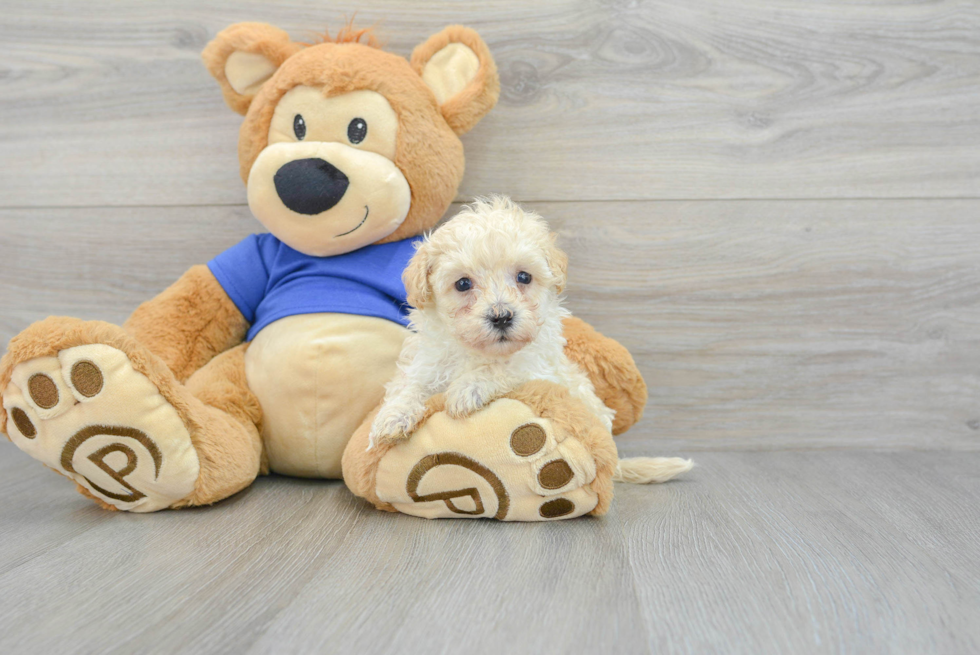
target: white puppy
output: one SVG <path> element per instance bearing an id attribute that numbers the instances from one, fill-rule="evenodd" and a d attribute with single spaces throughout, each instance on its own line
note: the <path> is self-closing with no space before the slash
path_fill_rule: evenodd
<path id="1" fill-rule="evenodd" d="M 587 375 L 565 356 L 562 319 L 570 314 L 561 305 L 561 293 L 566 280 L 566 255 L 555 246 L 555 238 L 541 217 L 514 204 L 510 199 L 497 196 L 474 202 L 423 241 L 403 275 L 410 304 L 415 308 L 410 315 L 412 334 L 406 339 L 395 378 L 387 385 L 383 404 L 372 425 L 369 449 L 378 443 L 404 438 L 412 433 L 425 413 L 425 401 L 436 393 L 446 392 L 446 410 L 451 417 L 463 417 L 530 380 L 547 380 L 565 386 L 611 429 L 614 412 L 601 403 Z"/>

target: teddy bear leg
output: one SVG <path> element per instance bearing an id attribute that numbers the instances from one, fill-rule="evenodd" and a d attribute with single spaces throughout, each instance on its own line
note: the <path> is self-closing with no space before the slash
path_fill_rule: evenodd
<path id="1" fill-rule="evenodd" d="M 596 393 L 606 406 L 615 411 L 612 434 L 619 435 L 626 431 L 642 417 L 647 398 L 647 388 L 642 376 L 628 350 L 616 341 L 603 335 L 577 317 L 569 317 L 563 320 L 563 334 L 567 342 L 564 353 L 584 370 L 594 385 Z"/>
<path id="2" fill-rule="evenodd" d="M 191 434 L 200 462 L 200 473 L 194 490 L 190 496 L 174 504 L 173 507 L 208 505 L 228 497 L 250 485 L 260 473 L 268 474 L 268 467 L 258 426 L 263 415 L 260 404 L 247 385 L 245 370 L 246 342 L 214 358 L 187 381 L 186 389 L 206 406 L 209 421 Z"/>
<path id="3" fill-rule="evenodd" d="M 612 500 L 617 453 L 611 435 L 591 413 L 562 387 L 542 380 L 527 384 L 464 419 L 453 419 L 445 413 L 441 395 L 430 400 L 427 417 L 409 440 L 365 450 L 373 412 L 350 440 L 343 459 L 344 479 L 351 491 L 383 509 L 429 518 L 494 518 L 502 520 L 537 521 L 606 513 Z"/>
<path id="4" fill-rule="evenodd" d="M 0 422 L 15 445 L 53 469 L 75 481 L 86 495 L 111 508 L 140 512 L 211 502 L 244 487 L 258 471 L 261 450 L 254 445 L 256 412 L 233 375 L 226 382 L 217 379 L 242 358 L 243 349 L 228 352 L 215 362 L 209 382 L 215 386 L 210 396 L 203 394 L 205 370 L 196 388 L 180 385 L 167 365 L 119 327 L 102 322 L 53 317 L 34 324 L 12 340 L 0 366 L 0 390 L 3 400 Z M 232 466 L 232 481 L 218 471 L 248 448 L 252 449 L 251 478 Z M 193 388 L 204 396 L 204 401 L 194 396 Z"/>
<path id="5" fill-rule="evenodd" d="M 217 355 L 243 342 L 249 326 L 248 322 L 225 292 L 206 265 L 192 266 L 174 283 L 154 298 L 141 304 L 126 321 L 122 327 L 164 362 L 180 382 L 184 382 Z"/>

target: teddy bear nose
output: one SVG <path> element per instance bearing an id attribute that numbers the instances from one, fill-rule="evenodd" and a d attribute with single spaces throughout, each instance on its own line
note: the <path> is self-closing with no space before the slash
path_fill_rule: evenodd
<path id="1" fill-rule="evenodd" d="M 349 185 L 349 179 L 343 172 L 325 160 L 318 158 L 308 158 L 289 162 L 280 167 L 273 178 L 278 195 L 285 206 L 296 213 L 307 215 L 315 215 L 328 210 L 335 206 L 343 197 Z"/>

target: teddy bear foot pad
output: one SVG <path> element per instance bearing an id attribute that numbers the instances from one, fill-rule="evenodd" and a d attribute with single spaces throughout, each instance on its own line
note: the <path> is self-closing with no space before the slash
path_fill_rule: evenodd
<path id="1" fill-rule="evenodd" d="M 89 344 L 61 350 L 56 356 L 40 357 L 22 362 L 13 369 L 10 383 L 3 392 L 3 406 L 8 416 L 6 432 L 20 449 L 83 486 L 92 495 L 115 508 L 136 512 L 149 512 L 168 507 L 192 492 L 199 473 L 199 461 L 188 431 L 174 407 L 160 393 L 147 377 L 136 370 L 124 352 L 103 344 Z"/>
<path id="2" fill-rule="evenodd" d="M 493 518 L 512 521 L 535 521 L 572 518 L 591 512 L 600 501 L 590 484 L 597 475 L 594 457 L 578 439 L 564 433 L 549 420 L 539 417 L 527 405 L 505 397 L 496 401 L 480 412 L 466 419 L 454 419 L 444 412 L 436 413 L 406 441 L 399 443 L 382 458 L 378 471 L 377 496 L 402 513 L 428 518 Z M 506 440 L 507 448 L 497 446 Z"/>

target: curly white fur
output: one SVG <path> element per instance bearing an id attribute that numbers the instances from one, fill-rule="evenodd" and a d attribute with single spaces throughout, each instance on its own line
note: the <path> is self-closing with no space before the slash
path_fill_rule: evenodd
<path id="1" fill-rule="evenodd" d="M 614 412 L 602 403 L 585 373 L 565 355 L 562 319 L 570 314 L 560 303 L 565 279 L 566 256 L 554 245 L 554 237 L 541 217 L 514 204 L 507 198 L 496 196 L 474 202 L 433 233 L 419 247 L 404 275 L 410 303 L 416 307 L 410 314 L 412 334 L 406 339 L 395 378 L 387 385 L 384 402 L 372 425 L 369 449 L 378 443 L 404 439 L 414 431 L 424 414 L 426 400 L 441 391 L 446 393 L 446 410 L 452 417 L 463 417 L 530 380 L 548 380 L 566 387 L 611 429 Z M 505 330 L 493 324 L 509 313 L 512 317 Z M 460 291 L 455 285 L 462 279 L 470 280 L 471 288 Z M 522 283 L 519 273 L 530 275 L 530 283 Z"/>

